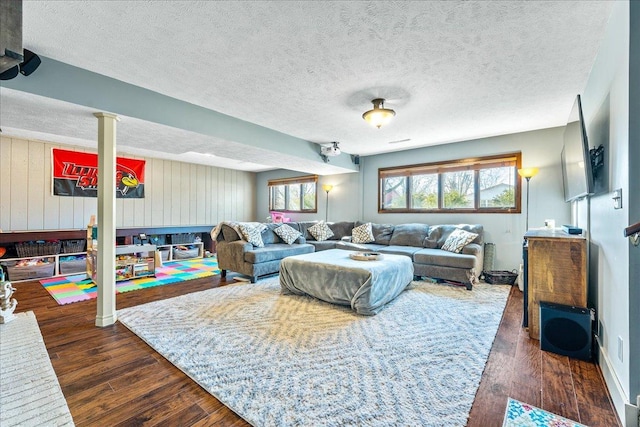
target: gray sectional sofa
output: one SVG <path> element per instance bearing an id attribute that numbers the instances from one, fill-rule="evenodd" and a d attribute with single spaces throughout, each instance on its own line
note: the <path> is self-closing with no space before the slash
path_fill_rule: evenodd
<path id="1" fill-rule="evenodd" d="M 365 222 L 344 222 L 326 223 L 335 235 L 324 241 L 316 241 L 308 230 L 317 221 L 288 222 L 287 225 L 301 232 L 301 236 L 291 245 L 283 242 L 274 231 L 280 224 L 268 223 L 261 235 L 265 247 L 256 247 L 244 240 L 231 223 L 220 223 L 212 233 L 212 237 L 215 241 L 219 267 L 222 271 L 222 276 L 226 277 L 227 270 L 234 271 L 251 277 L 253 283 L 261 276 L 278 272 L 281 261 L 284 257 L 335 248 L 359 251 L 375 251 L 383 253 L 404 255 L 411 258 L 414 266 L 414 275 L 463 283 L 470 290 L 482 271 L 484 253 L 483 226 L 478 224 L 442 225 L 430 225 L 418 223 L 404 224 L 380 224 L 372 223 L 374 242 L 363 244 L 351 243 L 351 230 Z M 460 253 L 454 253 L 441 249 L 448 237 L 457 227 L 479 235 L 472 242 L 464 247 Z"/>

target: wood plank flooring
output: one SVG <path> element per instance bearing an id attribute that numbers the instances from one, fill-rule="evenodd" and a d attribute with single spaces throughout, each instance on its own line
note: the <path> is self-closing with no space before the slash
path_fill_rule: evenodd
<path id="1" fill-rule="evenodd" d="M 34 310 L 53 365 L 77 426 L 248 426 L 248 424 L 149 347 L 120 323 L 104 328 L 94 327 L 96 311 L 95 300 L 59 306 L 38 282 L 15 283 L 19 311 Z M 471 427 L 501 426 L 508 396 L 523 401 L 591 426 L 620 426 L 614 411 L 599 368 L 593 363 L 572 359 L 539 350 L 539 342 L 529 338 L 527 332 L 521 328 L 522 292 L 513 287 L 474 402 L 467 425 Z M 224 285 L 218 276 L 117 295 L 117 307 L 122 308 Z"/>

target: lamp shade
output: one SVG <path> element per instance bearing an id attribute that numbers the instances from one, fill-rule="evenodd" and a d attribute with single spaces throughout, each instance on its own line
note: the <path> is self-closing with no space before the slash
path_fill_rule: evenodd
<path id="1" fill-rule="evenodd" d="M 378 128 L 388 123 L 395 115 L 395 111 L 391 109 L 384 108 L 384 99 L 377 98 L 372 101 L 374 108 L 365 112 L 363 115 L 363 119 L 372 125 Z"/>
<path id="2" fill-rule="evenodd" d="M 323 190 L 328 193 L 329 192 L 332 190 L 333 186 L 334 185 L 327 184 L 323 184 L 322 187 Z"/>
<path id="3" fill-rule="evenodd" d="M 539 171 L 539 168 L 535 167 L 531 167 L 529 168 L 522 168 L 517 170 L 518 174 L 522 177 L 528 179 L 529 179 L 537 175 Z"/>

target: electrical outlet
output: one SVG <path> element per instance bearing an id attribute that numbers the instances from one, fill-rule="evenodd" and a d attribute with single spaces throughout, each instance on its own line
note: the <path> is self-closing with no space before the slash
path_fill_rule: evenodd
<path id="1" fill-rule="evenodd" d="M 604 326 L 601 320 L 599 318 L 598 323 L 597 337 L 600 345 L 600 346 L 605 347 L 604 334 L 605 333 Z"/>
<path id="2" fill-rule="evenodd" d="M 618 358 L 620 362 L 623 362 L 623 341 L 622 337 L 618 336 L 618 346 L 617 350 Z"/>
<path id="3" fill-rule="evenodd" d="M 617 189 L 615 190 L 614 190 L 612 199 L 614 200 L 614 209 L 622 209 L 622 189 Z"/>

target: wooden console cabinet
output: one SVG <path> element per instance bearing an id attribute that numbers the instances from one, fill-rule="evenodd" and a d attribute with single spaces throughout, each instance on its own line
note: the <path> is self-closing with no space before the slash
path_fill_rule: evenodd
<path id="1" fill-rule="evenodd" d="M 587 239 L 579 235 L 571 235 L 560 231 L 544 230 L 529 230 L 524 236 L 528 244 L 528 273 L 527 278 L 528 318 L 529 336 L 534 339 L 539 339 L 539 302 L 543 301 L 580 307 L 587 307 Z"/>

